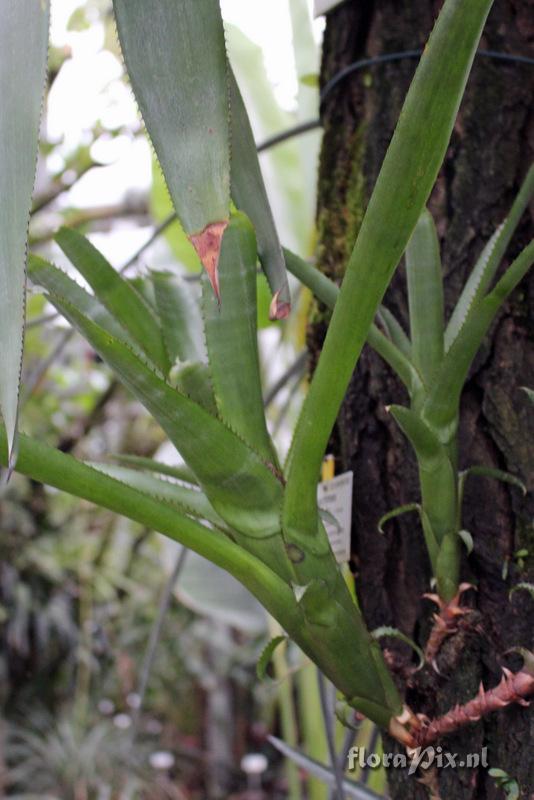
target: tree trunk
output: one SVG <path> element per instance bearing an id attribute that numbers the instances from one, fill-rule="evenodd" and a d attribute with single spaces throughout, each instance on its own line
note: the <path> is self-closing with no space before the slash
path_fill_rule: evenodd
<path id="1" fill-rule="evenodd" d="M 460 437 L 460 465 L 481 464 L 507 470 L 524 480 L 530 493 L 524 498 L 516 488 L 479 477 L 468 482 L 462 524 L 474 537 L 474 552 L 463 556 L 462 579 L 477 584 L 478 592 L 467 595 L 474 610 L 470 625 L 444 644 L 440 660 L 442 676 L 427 667 L 409 678 L 405 696 L 412 709 L 434 716 L 475 695 L 481 680 L 487 689 L 499 681 L 501 664 L 517 669 L 521 659 L 503 653 L 515 645 L 534 649 L 532 617 L 534 600 L 526 590 L 509 597 L 510 588 L 519 581 L 534 581 L 534 535 L 531 523 L 534 512 L 532 438 L 534 410 L 521 386 L 534 387 L 533 309 L 534 273 L 514 293 L 478 354 L 463 395 Z M 366 347 L 347 393 L 331 443 L 339 471 L 354 469 L 353 556 L 359 597 L 368 626 L 392 625 L 424 645 L 431 627 L 434 605 L 421 596 L 430 590 L 430 569 L 418 520 L 409 514 L 389 524 L 385 536 L 378 534 L 377 521 L 388 509 L 419 499 L 415 457 L 385 408 L 389 403 L 407 403 L 405 391 L 382 360 Z M 483 244 L 505 216 L 532 159 L 534 136 L 532 109 L 533 67 L 480 58 L 476 61 L 443 168 L 429 204 L 440 234 L 445 278 L 446 310 L 448 314 Z M 333 279 L 340 280 L 415 66 L 413 59 L 370 67 L 347 78 L 329 95 L 323 107 L 324 135 L 320 166 L 318 218 L 318 266 Z M 442 3 L 425 0 L 348 0 L 327 15 L 321 85 L 349 63 L 368 56 L 418 48 L 424 45 Z M 450 753 L 480 753 L 486 745 L 489 766 L 504 769 L 520 785 L 523 798 L 534 796 L 534 762 L 531 757 L 534 710 L 515 706 L 474 724 L 441 743 Z M 496 0 L 482 42 L 482 48 L 533 56 L 534 0 Z M 486 769 L 439 769 L 442 800 L 504 797 Z M 427 789 L 398 770 L 389 771 L 390 794 L 394 798 L 426 798 Z M 403 271 L 400 267 L 384 302 L 407 326 L 407 302 Z M 317 305 L 309 326 L 309 344 L 314 364 L 326 331 L 327 313 Z M 531 220 L 527 214 L 509 250 L 506 264 L 532 236 Z M 411 664 L 412 655 L 397 639 L 387 641 L 401 667 Z M 529 552 L 523 560 L 514 556 L 521 548 Z"/>

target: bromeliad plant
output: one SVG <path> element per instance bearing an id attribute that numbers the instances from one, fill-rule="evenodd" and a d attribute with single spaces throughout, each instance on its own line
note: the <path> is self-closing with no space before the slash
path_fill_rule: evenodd
<path id="1" fill-rule="evenodd" d="M 409 395 L 410 407 L 392 406 L 388 409 L 412 445 L 418 462 L 421 500 L 391 510 L 378 521 L 379 531 L 390 519 L 408 512 L 418 512 L 437 588 L 437 594 L 427 595 L 441 608 L 426 647 L 426 658 L 434 664 L 443 639 L 455 630 L 458 617 L 464 613 L 459 605 L 460 595 L 472 585 L 459 583 L 461 547 L 463 541 L 470 553 L 473 545 L 472 535 L 462 527 L 462 505 L 465 482 L 469 476 L 485 476 L 514 484 L 525 491 L 523 484 L 516 477 L 500 470 L 475 465 L 459 472 L 458 461 L 458 435 L 460 398 L 471 364 L 500 308 L 527 272 L 534 259 L 534 241 L 525 248 L 491 289 L 497 270 L 515 230 L 534 193 L 534 165 L 529 171 L 508 216 L 488 241 L 475 265 L 446 325 L 444 319 L 442 271 L 437 233 L 430 212 L 423 210 L 406 250 L 405 259 L 410 329 L 410 338 L 388 308 L 380 307 L 377 317 L 384 333 L 374 324 L 369 331 L 368 343 L 390 366 L 404 385 Z M 292 255 L 288 259 L 288 267 L 327 307 L 334 308 L 338 297 L 337 286 L 308 264 Z"/>
<path id="2" fill-rule="evenodd" d="M 202 289 L 202 320 L 182 285 L 170 276 L 154 274 L 152 292 L 142 296 L 84 238 L 70 230 L 60 230 L 56 241 L 93 290 L 91 295 L 51 264 L 36 256 L 29 258 L 32 283 L 45 287 L 51 302 L 75 326 L 164 429 L 187 463 L 186 485 L 170 485 L 152 472 L 137 472 L 126 467 L 93 467 L 20 435 L 16 470 L 124 515 L 177 540 L 230 572 L 247 586 L 353 706 L 409 746 L 425 740 L 420 720 L 402 701 L 376 640 L 370 635 L 336 563 L 317 509 L 316 486 L 326 445 L 355 364 L 367 337 L 402 372 L 411 386 L 412 409 L 392 411 L 415 444 L 425 484 L 422 507 L 430 522 L 426 532 L 442 597 L 447 603 L 456 591 L 457 524 L 446 515 L 458 508 L 453 449 L 457 403 L 443 405 L 444 393 L 458 395 L 472 352 L 499 304 L 534 258 L 529 247 L 487 297 L 478 293 L 466 320 L 451 339 L 450 353 L 440 359 L 441 394 L 435 396 L 423 370 L 438 369 L 421 351 L 421 333 L 412 332 L 412 357 L 372 324 L 380 301 L 407 246 L 416 271 L 421 240 L 432 234 L 427 216 L 418 223 L 440 168 L 491 0 L 446 0 L 413 80 L 337 296 L 322 354 L 299 419 L 287 463 L 282 466 L 267 430 L 262 401 L 256 333 L 256 266 L 258 258 L 274 293 L 270 314 L 279 320 L 291 309 L 285 266 L 304 269 L 299 259 L 281 248 L 261 176 L 247 114 L 226 56 L 219 0 L 114 0 L 115 16 L 127 70 L 179 218 L 207 272 Z M 1 462 L 14 466 L 16 390 L 11 371 L 2 371 L 2 408 L 7 435 L 0 450 Z M 7 35 L 13 46 L 25 25 L 41 34 L 46 25 L 46 3 L 36 4 L 44 13 L 29 14 L 29 1 L 12 6 Z M 534 679 L 524 670 L 507 689 L 507 703 L 520 699 L 534 690 Z M 29 192 L 13 183 L 14 194 L 1 190 L 20 227 L 20 210 L 29 208 Z M 20 246 L 2 254 L 0 269 L 5 281 L 12 263 L 24 261 Z M 412 290 L 413 303 L 420 304 L 420 286 L 438 285 L 433 265 Z M 24 128 L 30 125 L 13 96 L 13 115 L 4 125 Z M 16 312 L 2 320 L 3 336 L 18 341 Z M 433 467 L 447 475 L 443 502 L 439 501 Z M 5 347 L 5 358 L 18 359 L 16 347 Z M 462 361 L 462 370 L 446 368 L 447 360 Z M 11 138 L 0 159 L 7 164 Z M 484 290 L 491 270 L 483 267 Z M 420 313 L 411 318 L 426 326 Z M 42 79 L 34 73 L 32 87 Z"/>

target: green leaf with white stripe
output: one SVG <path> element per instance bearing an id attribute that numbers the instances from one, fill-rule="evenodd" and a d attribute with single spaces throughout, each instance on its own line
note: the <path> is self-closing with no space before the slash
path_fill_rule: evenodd
<path id="1" fill-rule="evenodd" d="M 274 463 L 276 458 L 266 424 L 263 402 L 257 341 L 256 272 L 256 241 L 253 228 L 246 216 L 238 213 L 233 215 L 223 237 L 219 266 L 219 276 L 221 292 L 221 303 L 220 308 L 208 284 L 207 279 L 203 279 L 203 305 L 206 340 L 214 394 L 221 418 L 259 452 L 264 459 Z"/>
<path id="2" fill-rule="evenodd" d="M 55 238 L 60 248 L 92 288 L 97 298 L 128 333 L 155 366 L 164 374 L 168 373 L 170 365 L 159 324 L 151 308 L 133 286 L 121 276 L 87 238 L 76 231 L 64 227 L 60 229 Z"/>
<path id="3" fill-rule="evenodd" d="M 27 232 L 36 167 L 39 127 L 45 82 L 49 19 L 49 0 L 12 0 L 2 4 L 0 31 L 0 196 L 2 204 L 0 219 L 0 409 L 6 428 L 11 462 L 15 443 L 17 422 L 19 387 L 23 345 L 27 239 Z"/>

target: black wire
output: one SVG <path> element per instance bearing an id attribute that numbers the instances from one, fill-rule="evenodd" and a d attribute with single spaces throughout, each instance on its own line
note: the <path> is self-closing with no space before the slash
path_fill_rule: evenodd
<path id="1" fill-rule="evenodd" d="M 371 58 L 367 58 L 356 61 L 348 65 L 339 72 L 328 81 L 323 88 L 320 95 L 320 104 L 322 105 L 328 96 L 336 86 L 352 74 L 361 70 L 378 64 L 399 61 L 407 59 L 419 59 L 423 52 L 423 49 L 417 49 L 385 54 Z M 490 50 L 479 50 L 475 55 L 491 59 L 511 63 L 534 65 L 534 58 L 526 56 L 513 54 Z"/>
<path id="2" fill-rule="evenodd" d="M 321 91 L 320 96 L 320 104 L 322 105 L 328 96 L 336 86 L 353 73 L 374 65 L 408 59 L 419 59 L 422 53 L 422 49 L 417 49 L 380 55 L 376 57 L 362 59 L 351 63 L 341 70 L 327 82 Z"/>
<path id="3" fill-rule="evenodd" d="M 299 124 L 287 130 L 283 131 L 268 138 L 256 146 L 257 153 L 260 153 L 290 138 L 315 129 L 321 126 L 321 120 L 317 118 Z"/>
<path id="4" fill-rule="evenodd" d="M 338 85 L 351 75 L 363 69 L 380 64 L 394 62 L 409 59 L 419 59 L 424 49 L 416 49 L 385 54 L 375 57 L 362 59 L 351 63 L 341 70 L 326 83 L 320 94 L 320 105 L 321 111 L 326 99 Z M 301 123 L 268 138 L 257 146 L 257 152 L 260 153 L 297 136 L 321 127 L 322 123 L 320 118 L 315 118 Z M 490 50 L 479 50 L 476 55 L 494 60 L 510 63 L 534 65 L 534 58 Z"/>

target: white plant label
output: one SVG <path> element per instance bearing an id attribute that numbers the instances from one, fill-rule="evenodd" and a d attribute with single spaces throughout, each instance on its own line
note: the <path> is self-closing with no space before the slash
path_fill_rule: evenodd
<path id="1" fill-rule="evenodd" d="M 338 563 L 346 563 L 350 557 L 352 506 L 353 472 L 349 471 L 335 477 L 330 480 L 318 483 L 317 496 L 319 511 L 329 539 L 331 547 Z"/>

